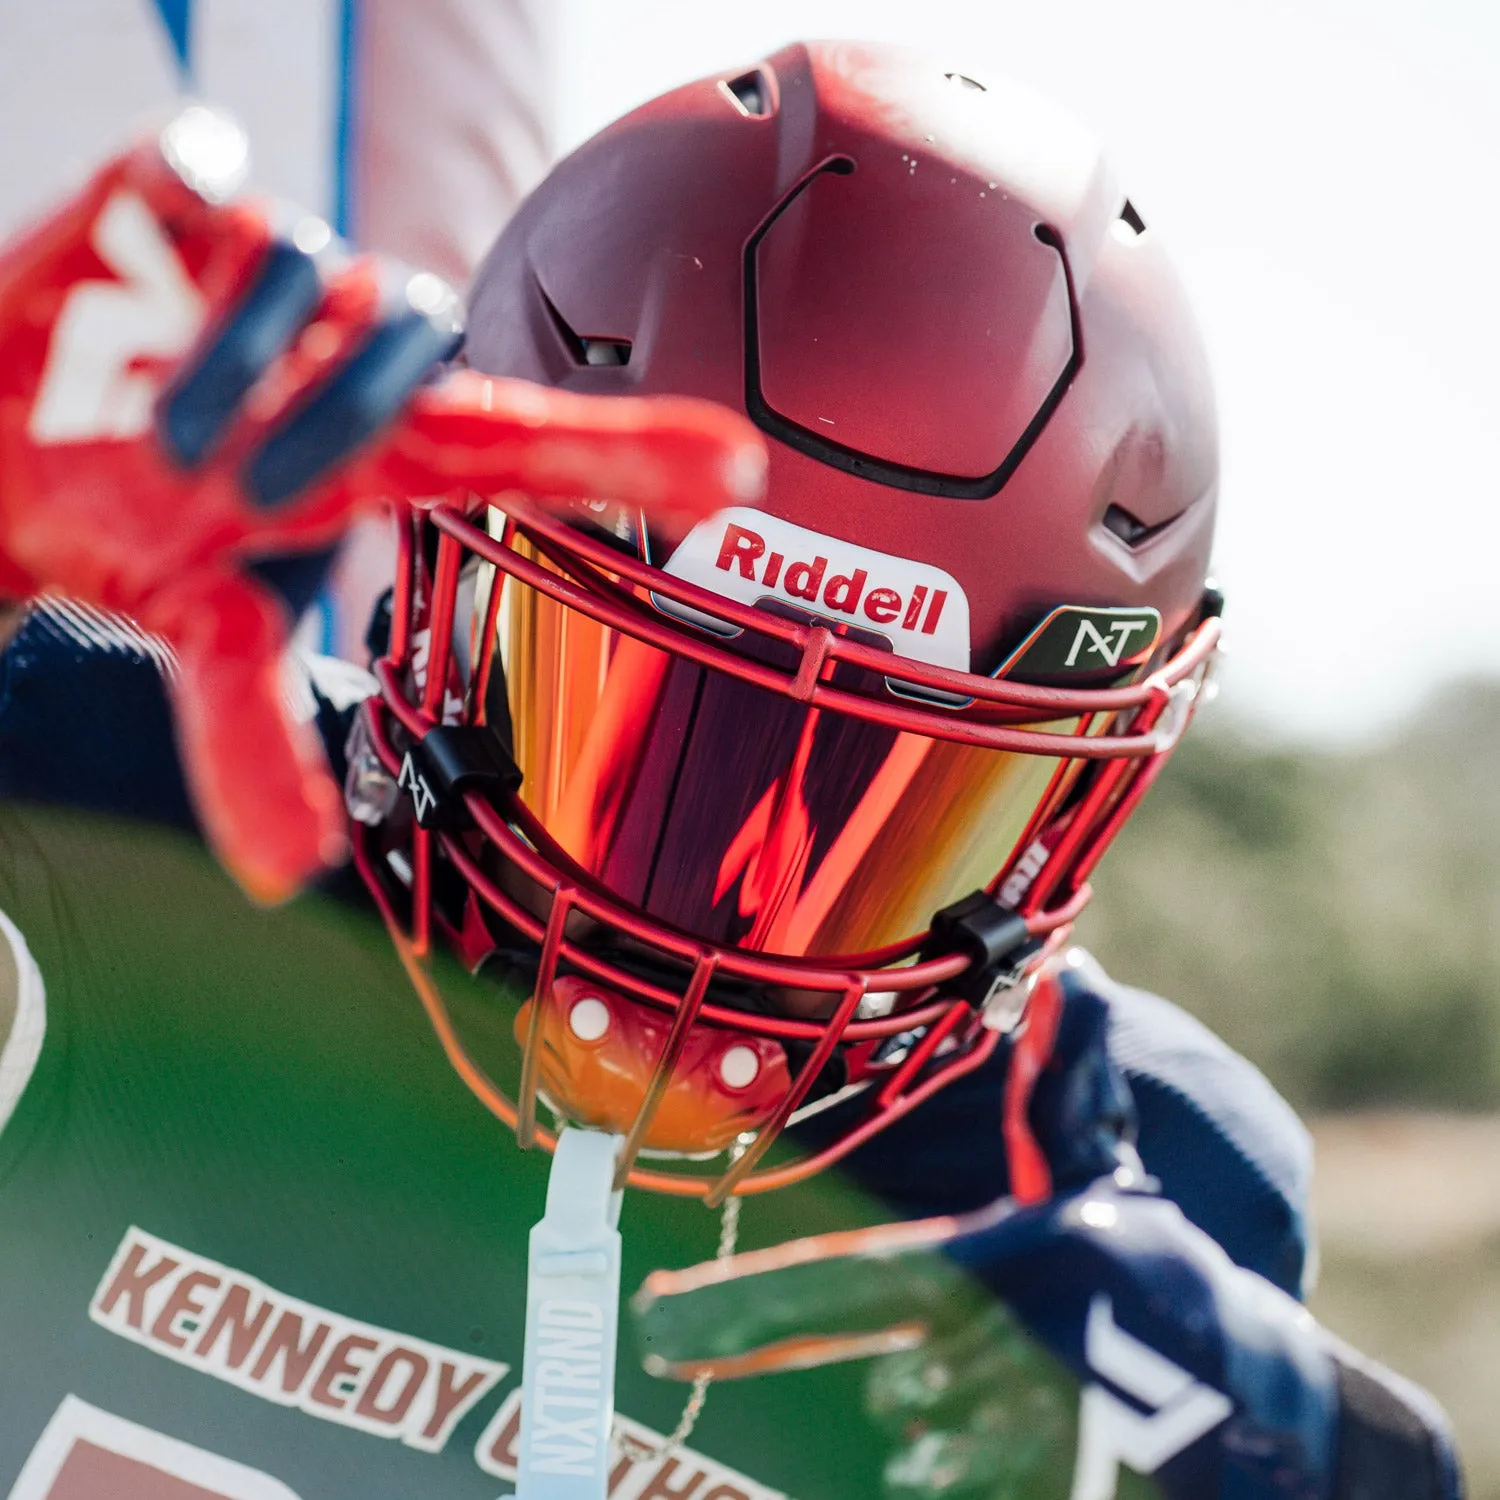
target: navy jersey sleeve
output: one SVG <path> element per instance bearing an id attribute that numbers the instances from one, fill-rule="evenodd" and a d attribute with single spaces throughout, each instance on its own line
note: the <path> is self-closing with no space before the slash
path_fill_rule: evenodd
<path id="1" fill-rule="evenodd" d="M 121 618 L 69 600 L 43 599 L 31 608 L 0 660 L 0 798 L 75 806 L 89 810 L 133 816 L 189 828 L 196 827 L 178 761 L 163 679 L 176 669 L 170 647 Z"/>
<path id="2" fill-rule="evenodd" d="M 177 663 L 170 646 L 121 617 L 69 600 L 45 598 L 33 605 L 0 659 L 0 798 L 76 807 L 197 829 L 179 762 L 166 690 Z M 334 659 L 293 651 L 287 659 L 283 690 L 294 715 L 318 726 L 335 778 L 343 778 L 345 742 L 355 703 L 375 689 L 374 679 L 357 667 Z"/>
<path id="3" fill-rule="evenodd" d="M 1195 1018 L 1156 995 L 1115 983 L 1090 959 L 1073 970 L 1068 983 L 1105 994 L 1110 1008 L 1109 1053 L 1128 1083 L 1137 1119 L 1138 1146 L 1147 1170 L 1161 1182 L 1163 1192 L 1237 1261 L 1300 1296 L 1314 1266 L 1310 1202 L 1314 1150 L 1308 1131 L 1266 1077 Z"/>

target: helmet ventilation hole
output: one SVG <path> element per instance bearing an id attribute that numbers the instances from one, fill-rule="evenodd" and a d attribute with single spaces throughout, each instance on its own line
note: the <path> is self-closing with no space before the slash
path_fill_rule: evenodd
<path id="1" fill-rule="evenodd" d="M 1118 222 L 1123 223 L 1137 236 L 1145 232 L 1146 226 L 1144 221 L 1131 201 L 1126 199 L 1118 215 Z"/>
<path id="2" fill-rule="evenodd" d="M 721 1057 L 719 1063 L 719 1075 L 725 1086 L 734 1089 L 742 1089 L 754 1082 L 760 1071 L 760 1060 L 753 1048 L 743 1044 L 737 1044 L 728 1048 Z"/>
<path id="3" fill-rule="evenodd" d="M 539 288 L 540 295 L 554 327 L 576 365 L 599 367 L 622 366 L 629 364 L 633 343 L 628 339 L 586 336 L 578 334 L 569 324 L 545 292 Z"/>
<path id="4" fill-rule="evenodd" d="M 757 69 L 730 80 L 720 82 L 720 90 L 726 94 L 741 114 L 748 117 L 765 117 L 771 113 L 769 88 L 761 72 Z"/>
<path id="5" fill-rule="evenodd" d="M 986 86 L 973 78 L 958 72 L 948 72 L 944 75 L 948 82 L 966 90 L 983 92 L 987 92 Z"/>
<path id="6" fill-rule="evenodd" d="M 1158 523 L 1148 524 L 1118 505 L 1110 504 L 1104 513 L 1103 522 L 1105 529 L 1133 550 L 1145 544 L 1175 522 L 1183 512 L 1178 513 Z"/>
<path id="7" fill-rule="evenodd" d="M 595 996 L 584 996 L 573 1005 L 568 1016 L 568 1026 L 575 1036 L 584 1041 L 596 1041 L 604 1036 L 610 1026 L 610 1012 L 604 1001 Z"/>

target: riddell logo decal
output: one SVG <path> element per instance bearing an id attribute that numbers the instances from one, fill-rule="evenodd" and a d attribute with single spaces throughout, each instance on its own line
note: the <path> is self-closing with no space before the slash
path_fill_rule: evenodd
<path id="1" fill-rule="evenodd" d="M 310 1416 L 402 1442 L 425 1452 L 441 1451 L 457 1423 L 507 1372 L 508 1366 L 361 1322 L 289 1297 L 244 1274 L 132 1227 L 125 1235 L 90 1304 L 90 1317 L 97 1325 L 174 1360 L 277 1404 L 298 1407 Z"/>
<path id="2" fill-rule="evenodd" d="M 969 601 L 956 579 L 940 568 L 820 534 L 750 508 L 736 506 L 697 524 L 666 565 L 665 572 L 750 606 L 772 597 L 834 623 L 842 623 L 885 636 L 899 655 L 959 670 L 969 669 Z M 658 606 L 713 629 L 717 622 L 657 596 Z"/>

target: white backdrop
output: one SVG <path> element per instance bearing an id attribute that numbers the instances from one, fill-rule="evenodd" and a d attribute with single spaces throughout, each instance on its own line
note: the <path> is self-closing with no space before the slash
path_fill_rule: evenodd
<path id="1" fill-rule="evenodd" d="M 1377 733 L 1420 700 L 1430 684 L 1463 672 L 1500 673 L 1500 97 L 1500 5 L 1471 0 L 1035 0 L 1026 6 L 994 0 L 754 0 L 562 0 L 560 134 L 569 147 L 636 102 L 698 74 L 746 62 L 797 36 L 865 36 L 923 45 L 968 70 L 1007 71 L 1065 103 L 1110 143 L 1143 217 L 1166 236 L 1200 311 L 1217 374 L 1226 463 L 1218 571 L 1231 599 L 1224 711 L 1280 733 L 1340 742 Z"/>

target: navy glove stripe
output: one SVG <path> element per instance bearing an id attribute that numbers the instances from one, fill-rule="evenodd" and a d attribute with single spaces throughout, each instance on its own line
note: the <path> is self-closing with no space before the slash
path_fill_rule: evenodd
<path id="1" fill-rule="evenodd" d="M 246 394 L 296 337 L 321 299 L 321 284 L 314 259 L 287 242 L 275 242 L 270 247 L 253 284 L 203 353 L 185 368 L 157 411 L 157 430 L 165 446 L 186 468 L 200 465 L 227 432 Z"/>
<path id="2" fill-rule="evenodd" d="M 458 348 L 459 334 L 419 312 L 407 310 L 378 326 L 345 366 L 251 457 L 244 476 L 246 490 L 254 504 L 268 509 L 286 502 L 345 460 L 352 451 L 381 431 L 432 370 Z"/>

